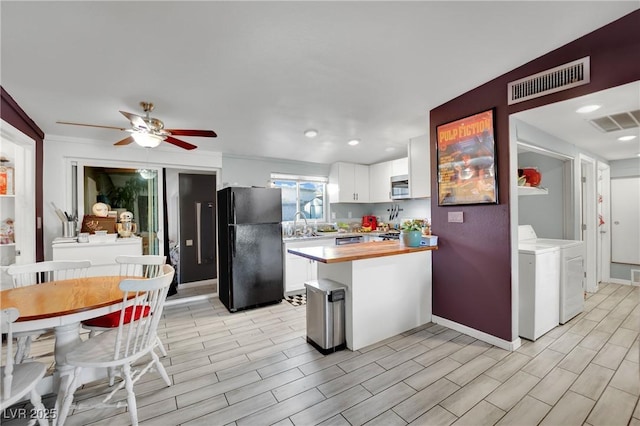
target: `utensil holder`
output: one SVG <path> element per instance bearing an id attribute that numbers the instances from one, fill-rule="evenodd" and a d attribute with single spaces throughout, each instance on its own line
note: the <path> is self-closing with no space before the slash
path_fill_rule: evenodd
<path id="1" fill-rule="evenodd" d="M 66 221 L 68 222 L 63 222 L 63 237 L 69 237 L 71 238 L 76 236 L 76 233 L 77 225 L 75 221 Z"/>

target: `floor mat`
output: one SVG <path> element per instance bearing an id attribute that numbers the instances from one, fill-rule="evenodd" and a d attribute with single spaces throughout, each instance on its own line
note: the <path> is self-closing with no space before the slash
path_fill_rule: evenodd
<path id="1" fill-rule="evenodd" d="M 294 306 L 298 306 L 305 305 L 306 303 L 306 294 L 299 294 L 301 295 L 297 295 L 285 296 L 285 300 Z"/>

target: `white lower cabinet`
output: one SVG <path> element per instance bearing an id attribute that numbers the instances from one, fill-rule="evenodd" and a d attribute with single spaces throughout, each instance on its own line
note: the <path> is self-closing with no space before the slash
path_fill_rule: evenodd
<path id="1" fill-rule="evenodd" d="M 335 245 L 335 238 L 321 238 L 312 240 L 284 242 L 284 269 L 285 293 L 289 294 L 298 293 L 304 293 L 305 290 L 304 283 L 308 281 L 317 279 L 317 262 L 306 258 L 288 253 L 288 249 L 293 248 L 297 248 L 321 246 L 331 246 Z"/>
<path id="2" fill-rule="evenodd" d="M 119 275 L 119 266 L 115 260 L 116 256 L 121 255 L 142 255 L 142 238 L 133 237 L 131 238 L 119 238 L 112 242 L 67 243 L 53 244 L 53 260 L 89 260 L 93 263 L 88 272 L 88 276 Z"/>

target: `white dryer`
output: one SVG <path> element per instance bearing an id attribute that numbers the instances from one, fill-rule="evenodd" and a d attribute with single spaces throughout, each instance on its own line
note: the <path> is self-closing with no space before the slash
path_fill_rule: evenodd
<path id="1" fill-rule="evenodd" d="M 564 324 L 584 310 L 585 273 L 584 266 L 585 250 L 583 241 L 573 240 L 538 238 L 532 226 L 530 225 L 519 225 L 519 242 L 534 243 L 539 246 L 558 247 L 560 250 L 560 283 L 559 294 L 560 298 L 559 309 L 559 320 L 560 324 Z"/>
<path id="2" fill-rule="evenodd" d="M 559 322 L 559 307 L 560 249 L 546 245 L 538 245 L 534 243 L 519 242 L 519 336 L 533 341 L 557 326 Z"/>

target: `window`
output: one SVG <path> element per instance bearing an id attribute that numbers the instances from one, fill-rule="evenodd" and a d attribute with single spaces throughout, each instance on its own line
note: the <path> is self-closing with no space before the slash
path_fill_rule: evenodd
<path id="1" fill-rule="evenodd" d="M 272 187 L 282 188 L 282 213 L 283 221 L 293 221 L 297 211 L 302 212 L 307 219 L 313 219 L 321 221 L 325 221 L 326 191 L 327 178 L 321 177 L 298 176 L 278 174 L 271 174 Z"/>

